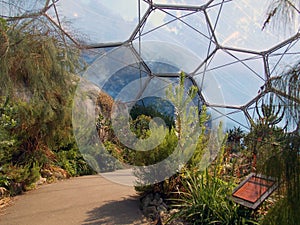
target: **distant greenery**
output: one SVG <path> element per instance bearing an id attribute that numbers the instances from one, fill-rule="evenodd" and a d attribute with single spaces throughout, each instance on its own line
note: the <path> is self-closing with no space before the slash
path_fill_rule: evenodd
<path id="1" fill-rule="evenodd" d="M 169 156 L 174 150 L 177 144 L 177 138 L 174 130 L 167 131 L 161 127 L 161 128 L 156 129 L 154 133 L 150 133 L 149 126 L 150 121 L 152 118 L 148 116 L 142 114 L 131 122 L 131 127 L 132 131 L 136 134 L 137 138 L 144 139 L 149 138 L 149 136 L 156 137 L 154 140 L 158 140 L 162 136 L 166 135 L 165 139 L 155 148 L 148 151 L 144 151 L 130 150 L 128 156 L 128 160 L 130 164 L 138 166 L 143 166 L 152 165 L 161 161 Z"/>
<path id="2" fill-rule="evenodd" d="M 89 156 L 88 157 L 93 161 L 93 165 L 100 171 L 110 171 L 121 167 L 120 162 L 123 163 L 138 166 L 150 165 L 159 162 L 171 154 L 177 144 L 177 139 L 175 133 L 169 129 L 164 141 L 157 147 L 149 151 L 137 151 L 126 146 L 120 142 L 113 129 L 111 120 L 101 113 L 100 113 L 96 122 L 96 128 L 97 128 L 99 137 L 104 146 L 105 150 L 101 148 L 90 149 L 85 151 Z M 130 130 L 138 139 L 143 140 L 147 139 L 151 135 L 157 137 L 163 136 L 166 131 L 162 129 L 155 130 L 155 132 L 151 134 L 149 124 L 154 117 L 159 117 L 163 119 L 168 117 L 159 113 L 151 107 L 137 107 L 132 110 L 134 115 L 129 122 Z M 106 157 L 106 153 L 112 156 L 117 160 L 111 160 L 111 157 Z M 172 119 L 168 118 L 171 124 Z M 127 122 L 124 126 L 128 126 Z"/>
<path id="3" fill-rule="evenodd" d="M 166 124 L 166 126 L 170 129 L 175 126 L 174 120 L 174 116 L 172 115 L 167 115 L 160 112 L 158 111 L 159 107 L 164 107 L 163 105 L 159 106 L 154 105 L 146 106 L 138 105 L 134 105 L 130 112 L 130 115 L 133 120 L 137 119 L 138 116 L 143 115 L 148 116 L 152 118 L 158 117 L 162 119 Z"/>

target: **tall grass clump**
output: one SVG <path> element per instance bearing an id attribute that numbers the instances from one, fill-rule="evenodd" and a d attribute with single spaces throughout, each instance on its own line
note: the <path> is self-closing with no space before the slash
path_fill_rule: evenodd
<path id="1" fill-rule="evenodd" d="M 191 223 L 192 224 L 225 224 L 229 225 L 236 224 L 257 224 L 255 221 L 251 220 L 251 211 L 233 202 L 229 197 L 231 194 L 235 185 L 233 182 L 223 180 L 218 173 L 216 167 L 214 168 L 209 168 L 203 171 L 197 170 L 184 170 L 182 177 L 182 188 L 176 192 L 177 196 L 176 198 L 172 199 L 172 207 L 177 209 L 175 214 L 170 219 L 170 221 L 179 218 Z"/>

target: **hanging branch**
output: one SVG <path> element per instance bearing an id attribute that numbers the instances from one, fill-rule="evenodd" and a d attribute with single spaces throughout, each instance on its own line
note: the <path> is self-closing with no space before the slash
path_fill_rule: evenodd
<path id="1" fill-rule="evenodd" d="M 271 1 L 267 15 L 267 17 L 263 24 L 262 29 L 263 31 L 271 22 L 273 18 L 274 23 L 277 23 L 278 28 L 281 24 L 285 30 L 286 29 L 286 25 L 291 23 L 295 17 L 295 15 L 299 14 L 300 13 L 300 9 L 296 7 L 300 5 L 300 1 L 298 0 L 292 0 L 294 1 L 288 0 L 274 0 L 272 1 Z"/>
<path id="2" fill-rule="evenodd" d="M 45 4 L 43 8 L 37 12 L 33 12 L 25 13 L 19 16 L 16 16 L 6 17 L 6 20 L 10 22 L 13 21 L 15 21 L 28 18 L 35 18 L 40 16 L 46 13 L 47 10 L 52 7 L 52 4 L 49 5 L 50 0 L 46 0 Z"/>

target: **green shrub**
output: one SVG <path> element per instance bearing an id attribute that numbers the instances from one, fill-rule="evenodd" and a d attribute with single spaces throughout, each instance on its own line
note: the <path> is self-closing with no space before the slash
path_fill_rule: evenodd
<path id="1" fill-rule="evenodd" d="M 8 175 L 2 175 L 1 173 L 0 178 L 0 187 L 9 188 L 10 180 L 9 182 L 9 177 L 6 176 Z"/>
<path id="2" fill-rule="evenodd" d="M 17 165 L 7 164 L 3 165 L 1 172 L 3 173 L 2 178 L 3 183 L 5 188 L 9 190 L 11 195 L 16 195 L 21 193 L 24 191 L 32 189 L 34 187 L 33 185 L 40 177 L 40 167 L 37 162 L 32 164 L 21 165 Z"/>
<path id="3" fill-rule="evenodd" d="M 81 149 L 81 152 L 88 164 L 92 167 L 93 171 L 98 172 L 106 172 L 113 171 L 121 168 L 120 160 L 119 162 L 114 156 L 111 156 L 115 154 L 112 152 L 115 145 L 114 145 L 109 142 L 105 142 L 103 147 L 98 145 L 99 144 L 91 145 L 90 145 L 84 149 Z M 107 149 L 105 147 L 106 145 Z"/>
<path id="4" fill-rule="evenodd" d="M 55 155 L 56 155 L 56 165 L 57 165 L 68 172 L 67 173 L 71 176 L 78 176 L 85 175 L 94 174 L 95 172 L 88 163 L 87 163 L 82 155 L 76 145 L 75 140 L 73 140 L 66 144 L 66 146 L 60 146 Z"/>
<path id="5" fill-rule="evenodd" d="M 146 151 L 130 151 L 129 156 L 129 162 L 134 165 L 137 166 L 145 166 L 152 165 L 161 161 L 168 157 L 174 150 L 177 145 L 178 141 L 176 134 L 173 128 L 171 131 L 164 129 L 160 127 L 153 132 L 152 137 L 154 141 L 156 143 L 155 141 L 159 139 L 157 138 L 165 135 L 165 137 L 160 144 L 153 149 Z M 143 142 L 136 144 L 140 146 L 136 147 L 143 149 Z M 144 136 L 148 136 L 148 134 L 143 134 Z M 147 143 L 148 144 L 144 144 L 145 145 L 151 145 Z M 145 146 L 146 150 L 147 146 Z"/>

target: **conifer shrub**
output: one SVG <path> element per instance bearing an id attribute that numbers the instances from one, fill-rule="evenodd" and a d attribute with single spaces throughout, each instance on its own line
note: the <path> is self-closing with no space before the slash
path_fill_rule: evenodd
<path id="1" fill-rule="evenodd" d="M 132 153 L 135 165 L 142 166 L 148 166 L 163 161 L 164 163 L 159 169 L 143 167 L 138 168 L 135 172 L 137 177 L 140 182 L 135 186 L 136 190 L 142 194 L 150 192 L 160 193 L 165 198 L 169 198 L 177 188 L 182 186 L 181 179 L 181 169 L 185 168 L 189 169 L 199 164 L 202 158 L 203 154 L 207 151 L 208 135 L 206 128 L 206 124 L 209 118 L 205 106 L 203 106 L 200 114 L 198 107 L 192 106 L 192 99 L 195 97 L 197 89 L 193 85 L 189 90 L 185 90 L 185 74 L 182 72 L 178 84 L 174 87 L 170 86 L 166 92 L 167 97 L 174 105 L 176 115 L 170 115 L 170 118 L 166 121 L 171 121 L 171 128 L 158 127 L 154 132 L 150 133 L 147 125 L 152 117 L 141 115 L 133 122 L 133 128 L 137 130 L 134 132 L 143 137 L 153 136 L 153 142 L 157 141 L 162 136 L 166 133 L 164 140 L 152 150 L 146 151 L 136 151 Z M 155 177 L 159 177 L 171 168 L 174 168 L 174 164 L 179 163 L 177 156 L 173 156 L 171 155 L 177 149 L 178 153 L 183 155 L 192 153 L 190 159 L 183 165 L 177 165 L 177 172 L 171 176 L 154 184 L 148 184 L 150 180 L 155 180 Z M 142 149 L 143 147 L 138 142 L 138 147 Z M 187 99 L 185 93 L 189 93 Z M 195 121 L 195 116 L 197 119 L 197 125 Z M 192 145 L 195 141 L 196 145 Z"/>

